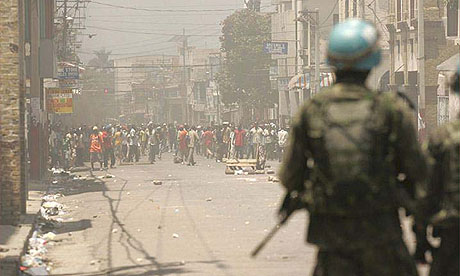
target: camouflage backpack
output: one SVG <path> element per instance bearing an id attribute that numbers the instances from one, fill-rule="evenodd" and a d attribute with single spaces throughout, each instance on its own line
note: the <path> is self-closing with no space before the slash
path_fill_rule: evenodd
<path id="1" fill-rule="evenodd" d="M 307 166 L 310 171 L 310 175 L 304 184 L 306 189 L 305 200 L 311 213 L 327 213 L 344 216 L 360 216 L 366 213 L 374 213 L 395 209 L 394 201 L 391 197 L 391 190 L 388 176 L 391 172 L 391 165 L 387 157 L 389 152 L 388 139 L 390 135 L 383 114 L 376 114 L 380 103 L 380 95 L 361 86 L 337 84 L 326 90 L 312 100 L 307 120 L 310 152 L 307 152 Z"/>

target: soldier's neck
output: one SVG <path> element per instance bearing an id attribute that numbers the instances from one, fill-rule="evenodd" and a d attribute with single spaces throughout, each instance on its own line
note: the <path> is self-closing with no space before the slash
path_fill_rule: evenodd
<path id="1" fill-rule="evenodd" d="M 336 83 L 347 83 L 360 85 L 364 85 L 367 78 L 370 72 L 371 71 L 337 71 L 336 74 Z"/>

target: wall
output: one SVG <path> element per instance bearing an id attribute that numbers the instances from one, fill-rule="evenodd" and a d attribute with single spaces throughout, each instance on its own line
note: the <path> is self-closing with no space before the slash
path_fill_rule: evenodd
<path id="1" fill-rule="evenodd" d="M 20 88 L 20 58 L 21 50 L 19 46 L 20 41 L 18 5 L 18 1 L 12 0 L 0 1 L 0 101 L 0 214 L 0 224 L 14 224 L 18 223 L 20 215 L 25 209 L 23 151 L 23 140 L 24 136 L 23 117 L 24 112 L 23 105 L 23 95 Z"/>

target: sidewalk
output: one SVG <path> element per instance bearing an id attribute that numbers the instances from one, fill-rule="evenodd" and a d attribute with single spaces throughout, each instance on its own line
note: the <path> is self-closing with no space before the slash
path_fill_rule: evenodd
<path id="1" fill-rule="evenodd" d="M 29 183 L 29 198 L 27 202 L 27 213 L 22 216 L 20 224 L 16 226 L 4 225 L 0 225 L 0 276 L 6 276 L 19 275 L 20 256 L 25 252 L 25 248 L 26 242 L 31 235 L 35 219 L 40 207 L 42 200 L 41 198 L 44 193 L 45 184 L 33 183 Z"/>

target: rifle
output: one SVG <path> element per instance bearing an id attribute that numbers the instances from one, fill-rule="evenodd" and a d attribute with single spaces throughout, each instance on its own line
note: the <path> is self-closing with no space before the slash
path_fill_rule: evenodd
<path id="1" fill-rule="evenodd" d="M 279 230 L 287 221 L 292 214 L 297 210 L 302 209 L 306 207 L 304 202 L 302 202 L 301 197 L 296 191 L 292 193 L 287 193 L 283 201 L 283 203 L 279 211 L 279 221 L 272 229 L 269 233 L 258 245 L 251 253 L 251 258 L 255 258 L 260 252 L 271 240 L 276 234 Z"/>

